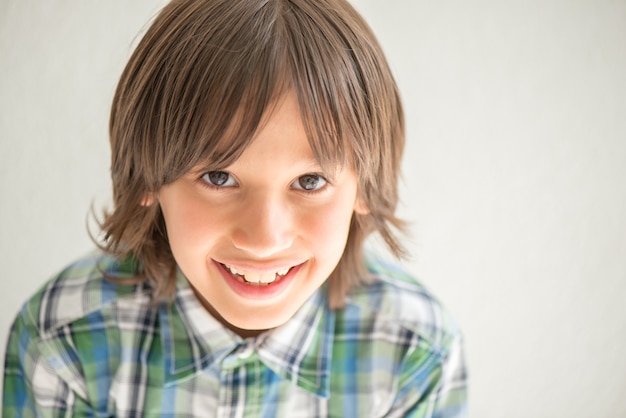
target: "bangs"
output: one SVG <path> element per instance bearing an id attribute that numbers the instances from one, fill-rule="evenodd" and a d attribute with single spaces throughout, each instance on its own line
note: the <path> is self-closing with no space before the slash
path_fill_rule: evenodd
<path id="1" fill-rule="evenodd" d="M 214 2 L 208 8 L 204 2 L 172 2 L 151 26 L 160 28 L 160 32 L 146 34 L 126 69 L 125 84 L 120 85 L 115 102 L 119 107 L 134 108 L 135 120 L 118 123 L 115 105 L 112 112 L 111 138 L 124 137 L 125 132 L 113 132 L 116 126 L 127 128 L 126 133 L 131 133 L 129 154 L 136 159 L 132 165 L 146 182 L 148 191 L 156 191 L 162 186 L 174 181 L 198 165 L 216 168 L 231 165 L 249 144 L 278 99 L 291 89 L 295 91 L 312 151 L 323 169 L 350 164 L 354 166 L 364 163 L 363 156 L 376 155 L 367 139 L 372 137 L 372 110 L 362 65 L 367 63 L 367 54 L 359 51 L 370 46 L 353 31 L 355 24 L 344 19 L 355 17 L 350 13 L 327 10 L 323 13 L 307 1 L 230 0 Z M 365 23 L 359 20 L 357 24 L 368 30 Z"/>
<path id="2" fill-rule="evenodd" d="M 168 22 L 174 33 L 168 33 L 163 45 L 164 56 L 156 59 L 163 63 L 153 85 L 159 86 L 161 91 L 151 94 L 158 117 L 150 136 L 156 149 L 154 164 L 156 169 L 152 191 L 172 182 L 199 164 L 206 164 L 212 167 L 228 166 L 238 158 L 249 143 L 277 94 L 281 94 L 286 86 L 283 75 L 285 71 L 284 48 L 276 42 L 275 25 L 279 10 L 257 2 L 259 7 L 235 7 L 228 1 L 214 2 L 209 9 L 201 2 L 194 3 L 196 7 L 180 13 L 166 13 L 181 23 Z M 174 2 L 170 7 L 176 7 L 184 2 Z"/>
<path id="3" fill-rule="evenodd" d="M 324 169 L 329 165 L 340 166 L 351 165 L 354 169 L 367 162 L 361 157 L 371 155 L 368 139 L 372 138 L 372 117 L 376 113 L 369 111 L 368 91 L 358 54 L 368 43 L 355 28 L 368 30 L 367 26 L 347 3 L 328 5 L 311 5 L 309 1 L 290 1 L 289 12 L 284 14 L 285 41 L 293 86 L 298 98 L 304 124 L 313 153 Z"/>

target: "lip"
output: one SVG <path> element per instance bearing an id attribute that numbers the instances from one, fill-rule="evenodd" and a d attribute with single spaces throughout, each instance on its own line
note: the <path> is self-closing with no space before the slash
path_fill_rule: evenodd
<path id="1" fill-rule="evenodd" d="M 243 283 L 232 276 L 219 261 L 212 260 L 213 263 L 231 289 L 238 295 L 243 298 L 250 299 L 261 300 L 274 298 L 284 292 L 289 286 L 301 268 L 306 262 L 301 263 L 292 267 L 288 273 L 279 280 L 266 285 L 256 285 Z M 262 270 L 276 271 L 265 268 Z M 233 267 L 237 268 L 239 265 L 235 264 Z M 228 263 L 223 263 L 229 265 Z"/>

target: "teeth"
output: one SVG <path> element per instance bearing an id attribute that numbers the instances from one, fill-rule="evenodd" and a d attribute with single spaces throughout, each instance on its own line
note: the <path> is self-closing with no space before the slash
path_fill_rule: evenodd
<path id="1" fill-rule="evenodd" d="M 244 275 L 244 273 L 242 272 L 237 271 L 235 268 L 225 265 L 230 272 L 234 274 L 240 275 Z"/>
<path id="2" fill-rule="evenodd" d="M 266 285 L 272 283 L 277 280 L 281 278 L 288 273 L 291 267 L 284 268 L 274 273 L 260 273 L 248 272 L 240 271 L 226 264 L 221 264 L 232 274 L 238 276 L 246 282 L 256 284 L 262 284 Z"/>

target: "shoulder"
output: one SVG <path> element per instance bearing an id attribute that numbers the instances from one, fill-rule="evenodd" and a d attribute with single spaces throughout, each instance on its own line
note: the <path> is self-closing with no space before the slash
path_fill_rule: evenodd
<path id="1" fill-rule="evenodd" d="M 126 334 L 131 342 L 137 332 L 144 336 L 154 334 L 154 309 L 145 309 L 150 304 L 149 289 L 143 284 L 124 284 L 114 279 L 130 279 L 135 276 L 136 264 L 131 258 L 119 259 L 97 252 L 84 257 L 73 263 L 43 285 L 23 306 L 12 326 L 6 351 L 5 373 L 17 390 L 25 393 L 30 390 L 42 405 L 54 405 L 63 408 L 75 400 L 74 394 L 83 399 L 98 399 L 109 391 L 101 392 L 102 386 L 110 383 L 110 375 L 103 375 L 103 370 L 113 373 L 121 362 L 121 343 Z"/>
<path id="2" fill-rule="evenodd" d="M 445 356 L 450 346 L 462 336 L 457 323 L 435 296 L 412 275 L 399 265 L 370 256 L 367 257 L 367 266 L 372 277 L 369 284 L 360 287 L 354 290 L 348 298 L 347 309 L 358 309 L 361 322 L 376 324 L 372 329 L 393 329 L 395 333 L 406 333 L 421 345 L 426 344 L 433 351 Z"/>
<path id="3" fill-rule="evenodd" d="M 37 334 L 44 336 L 51 333 L 60 328 L 126 299 L 149 300 L 148 291 L 143 284 L 125 284 L 114 279 L 132 279 L 136 271 L 136 263 L 132 258 L 120 259 L 96 251 L 75 261 L 47 282 L 25 303 L 19 316 L 21 320 L 35 330 Z"/>
<path id="4" fill-rule="evenodd" d="M 456 323 L 435 296 L 410 274 L 398 265 L 368 256 L 369 283 L 356 288 L 349 294 L 344 308 L 335 312 L 332 373 L 342 377 L 331 379 L 331 383 L 340 386 L 342 381 L 359 388 L 359 392 L 365 394 L 363 404 L 377 416 L 394 416 L 423 415 L 427 410 L 439 412 L 447 395 L 452 396 L 452 404 L 463 398 L 465 383 L 465 372 L 462 348 L 462 336 Z M 335 391 L 341 392 L 345 388 L 339 387 Z"/>

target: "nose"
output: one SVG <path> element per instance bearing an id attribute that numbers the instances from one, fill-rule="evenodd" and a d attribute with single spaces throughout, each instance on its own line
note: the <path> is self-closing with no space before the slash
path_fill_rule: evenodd
<path id="1" fill-rule="evenodd" d="M 295 238 L 292 210 L 287 202 L 280 198 L 262 195 L 248 197 L 238 212 L 232 237 L 233 244 L 237 248 L 245 251 L 258 258 L 267 258 L 291 247 Z"/>

